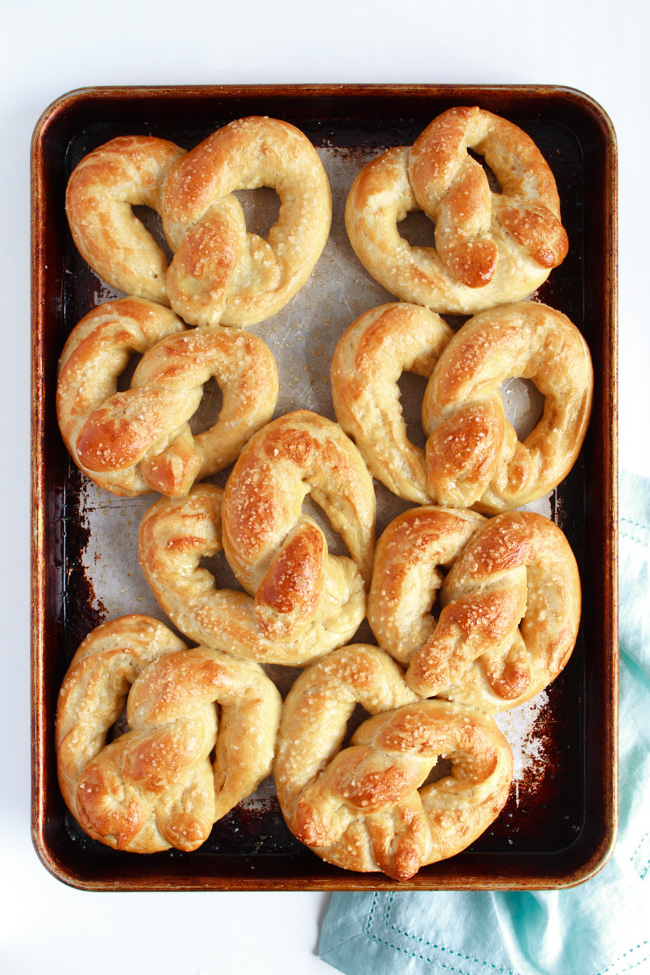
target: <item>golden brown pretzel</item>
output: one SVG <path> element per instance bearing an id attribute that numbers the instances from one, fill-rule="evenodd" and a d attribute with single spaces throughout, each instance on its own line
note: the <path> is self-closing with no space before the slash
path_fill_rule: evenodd
<path id="1" fill-rule="evenodd" d="M 248 592 L 255 595 L 255 611 L 263 633 L 275 640 L 297 640 L 317 621 L 339 616 L 351 595 L 359 592 L 370 578 L 373 557 L 376 503 L 372 479 L 358 450 L 336 423 L 309 411 L 298 410 L 273 421 L 251 438 L 239 457 L 226 484 L 223 513 L 223 541 L 226 558 L 239 581 Z M 343 538 L 351 557 L 329 555 L 324 533 L 313 519 L 302 513 L 302 504 L 307 494 L 323 509 L 333 527 Z"/>
<path id="2" fill-rule="evenodd" d="M 429 378 L 437 360 L 453 333 L 444 320 L 424 307 L 407 303 L 381 305 L 365 313 L 349 326 L 337 344 L 331 367 L 332 398 L 338 422 L 357 444 L 372 474 L 394 493 L 411 501 L 425 504 L 428 500 L 424 449 L 410 442 L 402 413 L 398 381 L 403 371 Z"/>
<path id="3" fill-rule="evenodd" d="M 406 681 L 420 696 L 445 698 L 491 711 L 512 708 L 536 695 L 560 673 L 571 655 L 577 637 L 581 607 L 580 581 L 575 558 L 563 533 L 551 520 L 532 512 L 507 512 L 486 520 L 473 512 L 429 506 L 404 512 L 387 527 L 378 541 L 368 605 L 368 620 L 380 646 L 408 667 Z M 439 588 L 441 601 L 437 620 L 430 615 Z"/>
<path id="4" fill-rule="evenodd" d="M 271 770 L 281 706 L 280 694 L 260 667 L 202 647 L 189 649 L 167 627 L 152 618 L 135 615 L 120 618 L 96 628 L 82 643 L 72 661 L 60 690 L 56 729 L 57 764 L 60 786 L 67 806 L 85 831 L 92 837 L 113 848 L 143 854 L 174 847 L 193 851 L 207 839 L 214 823 L 250 793 Z M 110 730 L 120 716 L 125 703 L 129 731 L 107 743 Z"/>
<path id="5" fill-rule="evenodd" d="M 455 107 L 439 115 L 410 147 L 391 148 L 365 166 L 354 181 L 346 206 L 346 226 L 353 249 L 370 274 L 399 298 L 429 307 L 440 313 L 469 314 L 494 305 L 525 298 L 538 288 L 566 255 L 569 243 L 560 221 L 560 207 L 555 181 L 545 160 L 529 136 L 509 121 L 476 107 Z M 408 212 L 421 209 L 435 222 L 435 247 L 413 247 L 399 234 L 398 225 Z M 500 183 L 500 192 L 492 192 L 482 166 L 467 153 L 469 147 L 482 155 Z"/>
<path id="6" fill-rule="evenodd" d="M 489 514 L 518 507 L 544 496 L 566 477 L 580 452 L 590 417 L 593 386 L 593 370 L 588 346 L 577 327 L 563 314 L 547 306 L 533 302 L 521 302 L 481 312 L 465 323 L 445 348 L 432 373 L 423 399 L 422 422 L 426 435 L 427 484 L 430 500 L 442 505 L 474 506 L 478 510 Z M 515 377 L 531 380 L 545 398 L 542 417 L 522 444 L 507 419 L 499 387 L 506 380 Z"/>
<path id="7" fill-rule="evenodd" d="M 193 487 L 186 498 L 160 500 L 148 510 L 141 521 L 139 552 L 140 565 L 160 606 L 180 630 L 199 643 L 216 647 L 242 658 L 261 662 L 300 666 L 342 644 L 351 638 L 365 615 L 366 593 L 360 576 L 349 572 L 349 578 L 341 572 L 333 590 L 323 594 L 320 610 L 302 634 L 281 639 L 265 631 L 256 612 L 255 599 L 247 593 L 230 589 L 218 589 L 213 574 L 200 562 L 222 551 L 221 515 L 223 490 L 215 485 L 201 484 Z"/>
<path id="8" fill-rule="evenodd" d="M 66 191 L 66 212 L 75 244 L 83 257 L 104 281 L 123 292 L 167 304 L 165 281 L 167 269 L 167 256 L 132 210 L 135 205 L 146 206 L 161 213 L 161 188 L 173 164 L 184 154 L 184 150 L 167 140 L 145 136 L 125 136 L 115 138 L 86 155 L 71 174 Z"/>
<path id="9" fill-rule="evenodd" d="M 472 506 L 489 514 L 514 508 L 544 496 L 568 474 L 581 449 L 590 415 L 594 375 L 588 346 L 577 328 L 561 313 L 538 303 L 522 302 L 477 313 L 455 335 L 442 319 L 425 308 L 407 303 L 383 305 L 364 313 L 345 331 L 336 348 L 331 367 L 332 395 L 338 421 L 357 444 L 374 476 L 400 497 L 420 503 L 434 502 L 445 506 Z M 532 380 L 546 399 L 543 415 L 522 444 L 506 416 L 499 386 L 514 376 Z M 422 423 L 428 437 L 425 451 L 409 442 L 401 411 L 397 381 L 403 369 L 429 377 L 422 408 Z"/>
<path id="10" fill-rule="evenodd" d="M 379 645 L 393 656 L 403 667 L 407 667 L 411 657 L 427 643 L 435 631 L 436 622 L 431 612 L 434 601 L 443 583 L 445 574 L 457 559 L 471 537 L 486 521 L 484 516 L 469 510 L 423 506 L 410 509 L 398 516 L 384 529 L 377 542 L 367 609 L 368 622 Z"/>
<path id="11" fill-rule="evenodd" d="M 512 755 L 508 744 L 490 717 L 473 709 L 438 701 L 418 701 L 404 682 L 402 671 L 381 650 L 361 643 L 337 650 L 305 670 L 290 690 L 284 703 L 273 774 L 282 811 L 291 831 L 325 861 L 353 871 L 382 871 L 396 880 L 409 880 L 422 866 L 452 856 L 469 846 L 497 817 L 507 798 L 512 775 Z M 374 716 L 359 726 L 348 747 L 342 749 L 347 723 L 358 702 Z M 450 760 L 452 771 L 431 784 L 424 784 L 440 757 Z"/>
<path id="12" fill-rule="evenodd" d="M 256 323 L 276 313 L 304 285 L 325 246 L 331 223 L 331 190 L 319 156 L 307 137 L 291 124 L 271 118 L 252 117 L 236 120 L 218 130 L 178 161 L 166 181 L 162 201 L 163 228 L 175 254 L 166 278 L 171 307 L 192 325 L 226 324 L 244 326 Z M 233 191 L 272 186 L 282 201 L 279 216 L 266 239 L 247 232 L 243 212 Z"/>
<path id="13" fill-rule="evenodd" d="M 69 335 L 61 357 L 57 393 L 57 413 L 63 438 L 76 464 L 94 481 L 114 494 L 129 496 L 155 491 L 172 496 L 185 494 L 194 481 L 216 473 L 233 461 L 250 435 L 271 418 L 278 396 L 277 368 L 271 352 L 261 339 L 240 330 L 215 328 L 186 330 L 181 320 L 165 307 L 135 297 L 101 304 L 82 319 Z M 194 437 L 188 424 L 203 397 L 203 385 L 213 376 L 223 391 L 222 407 L 214 425 Z M 144 353 L 133 375 L 129 389 L 117 392 L 117 380 L 133 352 Z"/>

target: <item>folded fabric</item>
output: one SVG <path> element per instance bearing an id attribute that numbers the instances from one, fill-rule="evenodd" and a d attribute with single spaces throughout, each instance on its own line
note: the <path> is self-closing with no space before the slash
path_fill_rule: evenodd
<path id="1" fill-rule="evenodd" d="M 463 975 L 613 975 L 631 971 L 650 972 L 650 734 L 647 723 L 650 712 L 650 480 L 623 471 L 620 480 L 620 578 L 620 784 L 619 839 L 612 858 L 594 878 L 577 887 L 558 891 L 508 892 L 380 892 L 334 894 L 321 930 L 320 958 L 348 975 L 371 975 L 442 972 Z"/>

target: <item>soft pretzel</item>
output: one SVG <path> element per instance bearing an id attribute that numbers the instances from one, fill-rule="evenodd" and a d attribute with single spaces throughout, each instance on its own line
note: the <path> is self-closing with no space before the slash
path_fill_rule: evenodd
<path id="1" fill-rule="evenodd" d="M 212 325 L 216 323 L 244 326 L 259 322 L 280 310 L 306 282 L 326 243 L 331 223 L 332 203 L 330 185 L 317 152 L 305 135 L 290 123 L 270 118 L 248 117 L 223 126 L 177 162 L 165 183 L 162 202 L 163 229 L 175 254 L 166 279 L 170 305 L 191 325 Z M 233 191 L 263 186 L 274 188 L 281 200 L 279 217 L 265 239 L 246 231 L 243 211 Z"/>
<path id="2" fill-rule="evenodd" d="M 348 641 L 356 631 L 365 614 L 366 593 L 360 575 L 341 571 L 328 592 L 323 592 L 319 601 L 319 611 L 301 635 L 283 638 L 265 630 L 257 613 L 254 598 L 247 593 L 231 589 L 218 589 L 213 575 L 201 562 L 222 552 L 221 517 L 223 490 L 216 485 L 202 484 L 194 486 L 185 498 L 160 500 L 145 513 L 140 526 L 139 558 L 141 567 L 159 604 L 180 631 L 200 643 L 218 648 L 244 659 L 299 666 Z M 310 554 L 298 552 L 298 556 Z"/>
<path id="3" fill-rule="evenodd" d="M 471 537 L 486 521 L 485 517 L 471 510 L 442 508 L 428 505 L 407 510 L 390 522 L 377 540 L 373 573 L 368 599 L 367 612 L 368 622 L 379 645 L 393 656 L 403 667 L 407 667 L 411 657 L 427 643 L 434 633 L 436 622 L 431 613 L 434 602 L 443 583 L 445 574 L 457 559 Z"/>
<path id="4" fill-rule="evenodd" d="M 486 520 L 476 513 L 428 506 L 404 512 L 387 527 L 378 541 L 368 604 L 368 620 L 380 646 L 408 667 L 406 681 L 420 696 L 445 698 L 491 711 L 512 708 L 528 700 L 549 684 L 564 668 L 576 643 L 581 611 L 581 587 L 576 561 L 564 534 L 551 520 L 532 512 L 507 512 Z M 439 589 L 440 601 L 437 620 L 430 614 Z"/>
<path id="5" fill-rule="evenodd" d="M 149 136 L 122 136 L 109 141 L 84 157 L 71 174 L 66 191 L 66 210 L 73 239 L 81 255 L 105 282 L 125 293 L 168 304 L 165 282 L 168 257 L 134 213 L 132 207 L 136 205 L 146 206 L 161 213 L 161 188 L 173 164 L 184 154 L 184 150 L 169 141 Z"/>
<path id="6" fill-rule="evenodd" d="M 376 503 L 372 479 L 358 450 L 336 423 L 309 411 L 299 410 L 273 421 L 251 438 L 239 457 L 226 484 L 223 511 L 223 541 L 226 558 L 242 586 L 255 597 L 255 612 L 263 633 L 275 640 L 298 640 L 314 623 L 339 617 L 351 596 L 363 592 L 364 583 L 370 580 L 373 558 Z M 302 502 L 309 493 L 346 544 L 351 557 L 330 555 L 324 533 L 314 520 L 302 512 Z"/>
<path id="7" fill-rule="evenodd" d="M 93 838 L 116 849 L 146 854 L 174 847 L 186 851 L 197 849 L 207 838 L 214 823 L 250 793 L 271 770 L 281 707 L 280 694 L 260 667 L 203 647 L 189 649 L 167 627 L 152 618 L 134 615 L 107 622 L 88 635 L 75 654 L 60 691 L 56 727 L 56 741 L 59 782 L 66 804 L 83 829 Z M 109 732 L 121 714 L 126 701 L 127 732 L 109 742 Z"/>
<path id="8" fill-rule="evenodd" d="M 427 384 L 422 410 L 422 422 L 426 435 L 427 487 L 431 500 L 442 505 L 467 505 L 489 514 L 518 507 L 544 496 L 567 476 L 580 452 L 590 417 L 593 386 L 593 370 L 588 346 L 577 327 L 563 314 L 547 306 L 532 302 L 522 302 L 481 312 L 465 323 L 444 349 Z M 499 387 L 505 380 L 515 377 L 531 380 L 545 398 L 543 415 L 522 444 L 507 419 Z"/>
<path id="9" fill-rule="evenodd" d="M 418 701 L 405 684 L 402 672 L 382 650 L 361 644 L 344 647 L 311 665 L 297 680 L 285 699 L 273 771 L 282 812 L 293 834 L 324 860 L 346 869 L 365 872 L 382 871 L 395 880 L 408 881 L 423 865 L 447 858 L 468 847 L 494 821 L 507 800 L 512 774 L 512 755 L 507 742 L 490 717 L 475 710 L 441 701 Z M 357 702 L 373 715 L 356 730 L 348 747 L 342 748 L 347 724 Z M 441 757 L 451 762 L 451 772 L 428 784 L 424 784 Z"/>
<path id="10" fill-rule="evenodd" d="M 417 503 L 430 501 L 427 491 L 424 449 L 410 442 L 402 413 L 398 380 L 405 370 L 428 379 L 439 356 L 454 332 L 441 317 L 423 307 L 407 303 L 381 305 L 365 313 L 349 326 L 339 341 L 332 360 L 331 373 L 332 398 L 338 422 L 356 443 L 373 475 L 398 496 Z"/>
<path id="11" fill-rule="evenodd" d="M 118 495 L 132 496 L 153 491 L 172 496 L 185 494 L 194 481 L 214 474 L 232 462 L 250 435 L 271 418 L 278 396 L 278 378 L 274 358 L 262 339 L 240 330 L 218 328 L 187 330 L 174 313 L 160 305 L 130 297 L 98 306 L 82 319 L 70 334 L 61 356 L 57 392 L 57 412 L 62 436 L 77 466 L 99 485 Z M 222 407 L 215 424 L 195 437 L 188 424 L 203 398 L 203 385 L 213 376 L 223 391 Z M 133 352 L 144 353 L 134 372 L 129 389 L 117 392 L 117 381 Z"/>
<path id="12" fill-rule="evenodd" d="M 537 289 L 566 255 L 569 243 L 560 221 L 560 206 L 555 180 L 542 155 L 528 135 L 512 123 L 478 107 L 455 107 L 439 115 L 410 147 L 391 148 L 365 166 L 353 182 L 345 209 L 346 229 L 355 252 L 370 274 L 393 294 L 404 300 L 424 305 L 441 313 L 470 314 L 493 305 L 523 299 Z M 399 234 L 398 223 L 412 210 L 423 210 L 435 224 L 435 247 L 413 247 Z M 500 192 L 493 192 L 481 164 L 469 155 L 468 148 L 482 155 L 500 184 Z"/>

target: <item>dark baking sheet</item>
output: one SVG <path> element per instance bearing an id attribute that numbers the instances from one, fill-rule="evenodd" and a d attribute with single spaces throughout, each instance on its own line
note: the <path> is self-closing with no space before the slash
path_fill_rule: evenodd
<path id="1" fill-rule="evenodd" d="M 579 92 L 555 87 L 347 86 L 258 86 L 236 87 L 89 89 L 64 96 L 45 112 L 35 131 L 32 150 L 33 370 L 33 837 L 41 861 L 61 880 L 87 889 L 338 889 L 533 888 L 575 885 L 593 874 L 608 859 L 616 834 L 616 199 L 616 146 L 612 128 L 601 108 Z M 115 852 L 85 837 L 68 814 L 57 787 L 54 747 L 54 719 L 58 689 L 75 647 L 96 624 L 115 615 L 88 567 L 92 520 L 85 480 L 69 461 L 57 428 L 54 405 L 57 360 L 69 330 L 95 304 L 112 296 L 75 252 L 64 214 L 64 188 L 72 168 L 89 150 L 119 134 L 156 134 L 189 148 L 229 120 L 251 114 L 276 116 L 297 124 L 331 162 L 338 157 L 358 166 L 388 145 L 410 144 L 435 115 L 454 104 L 478 104 L 516 122 L 535 139 L 555 173 L 570 241 L 570 254 L 535 297 L 563 311 L 581 328 L 591 348 L 596 379 L 594 413 L 579 463 L 550 499 L 550 514 L 563 528 L 578 558 L 583 586 L 583 619 L 578 643 L 567 669 L 547 691 L 533 730 L 544 760 L 528 763 L 497 822 L 465 853 L 421 870 L 409 883 L 399 885 L 380 874 L 355 874 L 324 864 L 290 836 L 271 791 L 261 802 L 241 805 L 215 827 L 209 841 L 196 853 L 169 852 L 147 857 Z M 374 301 L 326 324 L 313 368 L 327 375 L 332 350 L 344 328 Z M 331 401 L 322 396 L 311 406 L 332 417 Z M 389 502 L 380 511 L 378 531 L 394 512 Z M 254 330 L 268 341 L 263 323 Z M 141 612 L 136 601 L 124 611 Z M 343 218 L 335 199 L 335 221 Z M 366 627 L 359 636 L 373 642 Z"/>

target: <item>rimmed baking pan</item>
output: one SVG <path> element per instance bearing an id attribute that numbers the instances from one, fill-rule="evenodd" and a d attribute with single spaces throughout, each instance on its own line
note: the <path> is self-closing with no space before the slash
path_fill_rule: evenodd
<path id="1" fill-rule="evenodd" d="M 598 104 L 576 90 L 544 86 L 276 85 L 211 87 L 91 88 L 66 94 L 47 109 L 35 129 L 32 150 L 32 324 L 33 354 L 32 603 L 33 841 L 43 864 L 58 878 L 79 888 L 105 890 L 533 889 L 576 885 L 593 875 L 606 861 L 616 837 L 617 615 L 616 368 L 616 143 L 611 124 Z M 277 354 L 281 385 L 277 414 L 302 405 L 334 418 L 328 382 L 330 359 L 339 336 L 359 313 L 391 297 L 368 277 L 346 241 L 342 215 L 347 190 L 360 167 L 387 146 L 410 144 L 434 116 L 454 105 L 479 105 L 515 122 L 533 137 L 555 173 L 571 247 L 567 258 L 534 297 L 564 311 L 584 333 L 592 353 L 596 382 L 592 421 L 577 466 L 546 502 L 546 511 L 563 528 L 578 558 L 583 588 L 583 616 L 578 643 L 566 670 L 527 710 L 501 720 L 515 750 L 516 774 L 508 804 L 495 824 L 462 855 L 425 868 L 404 885 L 377 874 L 354 874 L 326 865 L 295 841 L 284 824 L 270 782 L 216 826 L 209 840 L 196 853 L 169 852 L 146 856 L 116 852 L 85 837 L 66 811 L 57 783 L 53 731 L 58 689 L 77 643 L 99 622 L 129 612 L 148 612 L 164 620 L 137 566 L 137 523 L 154 497 L 124 501 L 93 488 L 71 464 L 57 429 L 55 406 L 57 361 L 70 328 L 95 305 L 116 295 L 84 263 L 74 248 L 64 212 L 65 185 L 73 167 L 90 150 L 118 134 L 154 134 L 190 148 L 227 121 L 253 114 L 282 118 L 300 127 L 316 145 L 332 182 L 334 201 L 332 236 L 312 278 L 284 311 L 253 328 Z M 379 488 L 379 531 L 398 508 Z M 293 677 L 284 667 L 273 674 L 284 691 Z"/>

